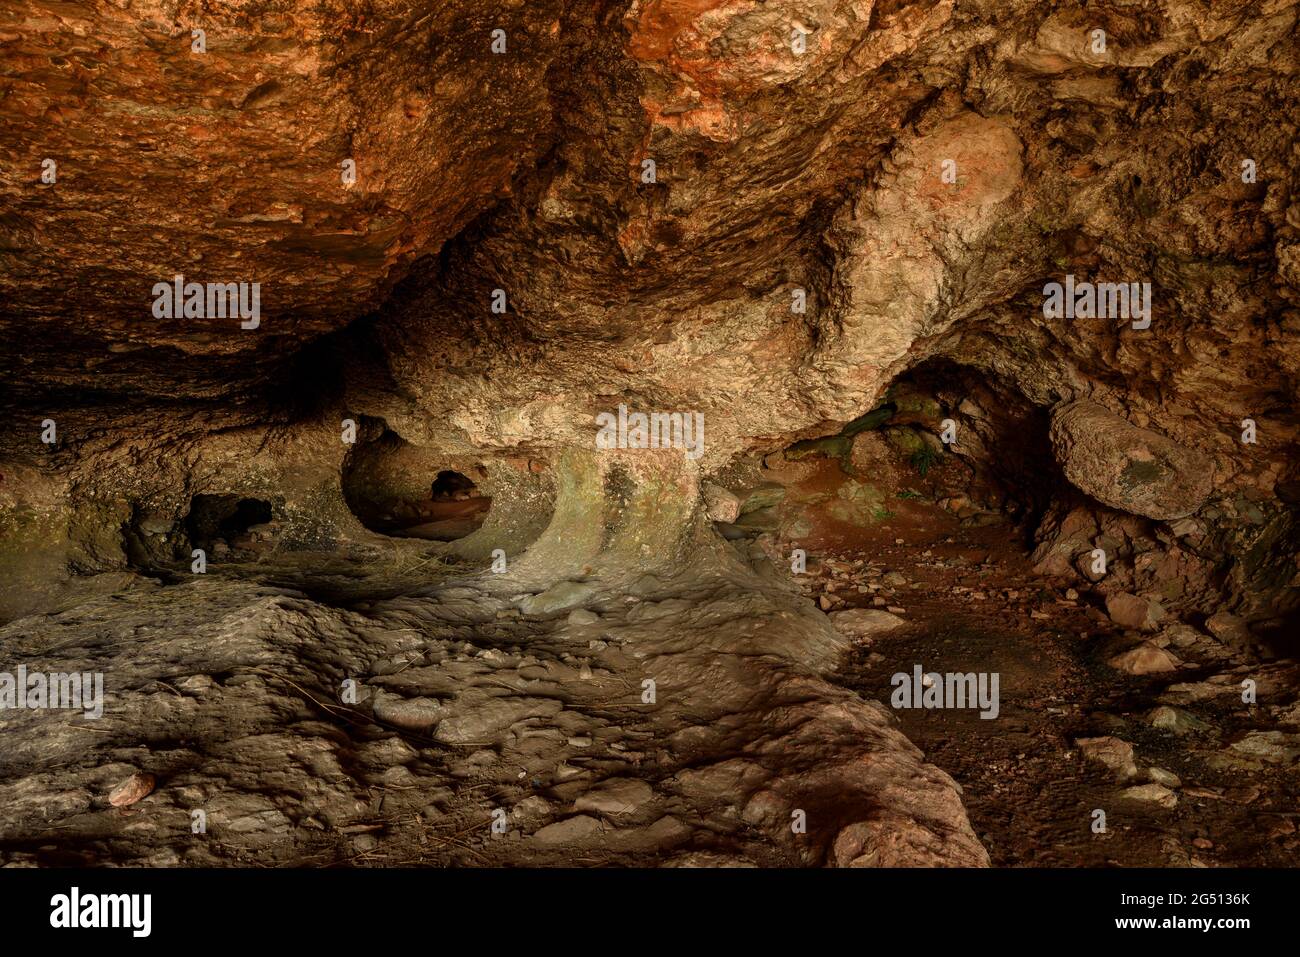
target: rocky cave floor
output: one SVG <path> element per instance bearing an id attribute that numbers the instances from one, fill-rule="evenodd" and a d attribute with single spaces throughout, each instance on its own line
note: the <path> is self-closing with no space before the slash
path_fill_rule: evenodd
<path id="1" fill-rule="evenodd" d="M 1151 636 L 1109 618 L 1102 593 L 1034 570 L 1022 530 L 995 513 L 963 507 L 965 519 L 905 491 L 882 522 L 856 527 L 818 509 L 805 544 L 826 557 L 812 564 L 801 590 L 833 616 L 854 608 L 886 608 L 902 621 L 845 622 L 841 627 L 855 635 L 854 650 L 835 680 L 865 696 L 887 702 L 894 673 L 910 674 L 918 662 L 928 672 L 997 672 L 1001 678 L 1001 710 L 994 720 L 981 720 L 977 710 L 895 709 L 903 733 L 961 785 L 968 813 L 995 866 L 1292 866 L 1299 850 L 1300 788 L 1293 772 L 1300 666 L 1287 656 L 1294 648 L 1232 648 L 1203 629 L 1172 621 Z M 1265 709 L 1240 702 L 1240 681 L 1254 678 L 1279 705 Z M 836 466 L 824 468 L 833 488 L 848 479 Z M 1092 831 L 1095 809 L 1106 811 L 1106 832 Z M 1164 648 L 1171 657 L 1152 656 L 1151 648 Z"/>
<path id="2" fill-rule="evenodd" d="M 1106 653 L 1142 639 L 1117 627 L 1075 590 L 1034 574 L 1009 527 L 949 528 L 947 536 L 864 543 L 823 564 L 813 588 L 816 594 L 831 586 L 853 606 L 858 583 L 877 586 L 890 572 L 903 577 L 888 599 L 906 609 L 906 625 L 871 640 L 862 640 L 837 680 L 863 694 L 883 695 L 892 673 L 909 672 L 916 661 L 938 673 L 992 670 L 1001 673 L 1000 719 L 986 722 L 975 711 L 897 711 L 905 735 L 962 785 L 967 811 L 995 866 L 1290 866 L 1300 850 L 1298 784 L 1284 769 L 1294 757 L 1285 743 L 1296 719 L 1243 705 L 1233 695 L 1239 675 L 1256 675 L 1257 668 L 1206 636 L 1191 637 L 1185 630 L 1164 636 L 1184 659 L 1177 672 L 1132 676 L 1105 664 Z M 1269 679 L 1294 690 L 1300 671 L 1293 662 L 1272 662 Z M 1126 800 L 1124 791 L 1132 786 L 1162 781 L 1172 787 Z M 1106 810 L 1108 832 L 1092 833 L 1092 810 Z M 1123 744 L 1078 746 L 1079 739 L 1118 739 Z M 1118 752 L 1118 768 L 1105 764 Z M 880 533 L 912 531 L 896 526 Z"/>
<path id="3" fill-rule="evenodd" d="M 1113 621 L 1101 591 L 1034 570 L 1019 525 L 945 486 L 970 482 L 953 456 L 941 457 L 928 477 L 874 440 L 855 444 L 870 463 L 817 455 L 782 462 L 716 526 L 736 559 L 673 575 L 640 574 L 618 588 L 596 577 L 528 592 L 436 550 L 376 554 L 275 553 L 254 532 L 202 579 L 180 566 L 135 575 L 111 594 L 0 628 L 0 642 L 38 667 L 98 668 L 118 681 L 106 719 L 93 723 L 45 713 L 9 756 L 0 851 L 7 866 L 120 864 L 285 866 L 542 865 L 788 866 L 815 863 L 983 863 L 930 770 L 893 752 L 924 759 L 955 780 L 975 834 L 995 866 L 1287 866 L 1297 855 L 1300 666 L 1274 649 L 1234 647 L 1184 622 Z M 975 710 L 889 710 L 890 676 L 919 664 L 927 671 L 999 673 L 1000 715 L 983 721 Z M 801 672 L 753 638 L 774 623 L 778 641 L 790 641 L 792 619 L 827 616 L 842 639 L 825 680 Z M 879 790 L 878 773 L 906 782 L 906 805 L 932 832 L 917 838 L 886 811 L 868 813 L 866 825 L 904 834 L 901 848 L 863 852 L 852 789 Z M 793 806 L 807 813 L 807 833 L 773 840 Z M 1269 707 L 1240 704 L 1241 677 L 1256 679 Z M 807 570 L 795 574 L 787 561 L 795 546 L 807 551 Z M 646 707 L 644 677 L 655 674 L 661 699 Z M 1094 810 L 1106 811 L 1106 832 L 1093 833 Z M 339 694 L 345 677 L 358 682 L 351 700 Z M 201 834 L 191 827 L 196 809 L 208 816 Z"/>

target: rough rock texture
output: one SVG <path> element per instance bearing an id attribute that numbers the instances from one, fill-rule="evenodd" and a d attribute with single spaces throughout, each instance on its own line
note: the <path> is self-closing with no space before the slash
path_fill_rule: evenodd
<path id="1" fill-rule="evenodd" d="M 1209 458 L 1184 448 L 1165 436 L 1135 427 L 1093 402 L 1075 401 L 1054 410 L 1051 436 L 1065 476 L 1076 486 L 1104 504 L 1124 512 L 1163 520 L 1183 518 L 1199 510 L 1213 489 L 1213 464 Z"/>
<path id="2" fill-rule="evenodd" d="M 206 579 L 83 603 L 70 613 L 24 619 L 0 631 L 0 645 L 35 671 L 90 670 L 107 675 L 104 722 L 57 710 L 0 712 L 0 729 L 16 746 L 5 751 L 0 842 L 23 861 L 91 864 L 98 856 L 147 865 L 230 863 L 250 859 L 304 863 L 364 860 L 367 847 L 349 846 L 349 835 L 381 831 L 384 860 L 565 863 L 579 850 L 593 860 L 629 863 L 671 858 L 675 848 L 720 846 L 741 859 L 771 864 L 842 863 L 846 840 L 855 848 L 853 863 L 982 866 L 988 859 L 965 818 L 957 787 L 896 730 L 886 708 L 819 680 L 844 644 L 824 618 L 807 606 L 798 607 L 758 550 L 765 577 L 728 554 L 696 548 L 700 560 L 651 564 L 663 578 L 646 573 L 582 593 L 600 613 L 599 625 L 574 625 L 526 610 L 534 595 L 515 574 L 444 583 L 403 597 L 355 602 L 355 612 L 328 607 L 295 590 Z M 113 816 L 111 789 L 129 775 L 153 775 L 159 787 L 137 801 L 139 820 Z M 489 836 L 497 808 L 534 833 L 524 842 Z M 418 813 L 431 827 L 421 841 L 390 823 Z M 195 811 L 203 811 L 206 831 L 187 833 Z M 805 816 L 807 833 L 789 827 L 795 811 Z M 357 691 L 341 703 L 339 690 L 349 680 Z M 565 535 L 562 519 L 540 541 Z M 703 830 L 684 822 L 715 821 Z"/>
<path id="3" fill-rule="evenodd" d="M 551 119 L 546 73 L 563 46 L 560 3 L 442 5 L 326 3 L 308 6 L 171 2 L 67 4 L 37 0 L 0 11 L 0 41 L 5 51 L 1 144 L 0 293 L 6 301 L 5 338 L 24 330 L 22 351 L 9 355 L 20 387 L 33 381 L 76 388 L 91 368 L 98 388 L 166 396 L 201 396 L 246 385 L 269 365 L 375 304 L 414 258 L 431 253 L 509 190 L 514 171 L 544 151 Z M 227 319 L 160 320 L 151 315 L 152 285 L 180 274 L 199 282 L 261 282 L 263 326 L 250 335 Z M 508 56 L 492 56 L 490 30 L 500 27 L 513 39 Z M 41 181 L 46 158 L 55 162 L 53 183 Z M 355 162 L 355 181 L 346 181 L 342 163 Z M 203 53 L 196 49 L 195 29 L 203 30 Z"/>
<path id="4" fill-rule="evenodd" d="M 6 444 L 17 468 L 50 464 L 39 423 L 55 414 L 62 448 L 77 458 L 173 462 L 186 444 L 206 463 L 242 428 L 256 447 L 274 446 L 278 427 L 334 433 L 348 414 L 377 417 L 406 442 L 480 460 L 519 453 L 545 460 L 592 441 L 592 415 L 617 408 L 702 411 L 707 423 L 702 469 L 832 430 L 870 408 L 895 374 L 943 356 L 1004 380 L 1038 407 L 1084 400 L 1178 443 L 1196 474 L 1163 477 L 1175 500 L 1104 494 L 1111 473 L 1078 479 L 1101 503 L 1151 516 L 1183 515 L 1202 503 L 1212 462 L 1211 525 L 1238 598 L 1295 576 L 1294 562 L 1267 559 L 1294 530 L 1296 214 L 1294 191 L 1295 3 L 1159 3 L 1057 11 L 1051 4 L 675 4 L 655 1 L 558 10 L 543 5 L 326 7 L 282 15 L 250 8 L 17 6 L 0 36 L 6 50 L 3 176 L 6 378 L 18 407 Z M 148 290 L 178 271 L 197 281 L 261 281 L 266 315 L 256 331 L 216 319 L 154 320 Z M 1105 319 L 1046 319 L 1041 290 L 1065 275 L 1154 284 L 1154 321 L 1144 332 Z M 103 510 L 164 495 L 177 481 L 140 474 L 98 490 L 68 484 L 72 461 L 39 480 L 56 498 Z M 411 276 L 378 315 L 321 340 L 375 303 L 404 272 Z M 238 455 L 223 484 L 258 484 Z M 23 508 L 41 512 L 36 480 L 20 482 Z M 42 156 L 59 159 L 57 182 L 39 183 Z M 337 164 L 356 157 L 358 181 L 344 189 Z M 1243 417 L 1258 423 L 1257 444 L 1239 441 Z M 191 52 L 189 30 L 206 29 L 206 53 Z M 1092 52 L 1091 29 L 1107 30 L 1106 52 Z M 807 31 L 804 53 L 792 49 L 793 24 Z M 496 28 L 506 31 L 506 53 L 491 52 Z M 300 467 L 335 466 L 318 450 Z M 505 314 L 492 312 L 493 289 L 506 294 Z"/>
<path id="5" fill-rule="evenodd" d="M 134 771 L 156 775 L 159 789 L 131 806 L 194 807 L 214 794 L 237 831 L 274 844 L 294 813 L 284 795 L 311 796 L 314 819 L 367 827 L 371 771 L 360 742 L 326 721 L 311 698 L 407 647 L 440 654 L 452 617 L 456 641 L 499 652 L 493 630 L 515 612 L 529 625 L 502 640 L 533 667 L 609 639 L 598 633 L 608 615 L 639 661 L 660 661 L 682 694 L 637 730 L 674 741 L 656 790 L 671 776 L 717 764 L 717 813 L 763 830 L 767 849 L 691 848 L 737 861 L 978 863 L 983 860 L 953 783 L 926 763 L 868 701 L 837 695 L 822 680 L 841 638 L 824 622 L 777 634 L 809 609 L 788 589 L 749 607 L 750 574 L 729 567 L 750 531 L 796 540 L 812 527 L 808 504 L 834 497 L 837 521 L 859 528 L 886 521 L 893 505 L 871 469 L 888 447 L 923 475 L 935 461 L 996 488 L 979 503 L 959 488 L 944 494 L 962 522 L 1007 510 L 1026 523 L 1041 572 L 1092 590 L 1093 599 L 1124 593 L 1188 616 L 1231 613 L 1249 628 L 1287 629 L 1300 608 L 1300 198 L 1295 103 L 1300 101 L 1295 0 L 1152 0 L 1063 6 L 1045 0 L 593 0 L 590 4 L 331 0 L 311 5 L 19 1 L 0 11 L 0 614 L 6 652 L 36 662 L 58 655 L 60 633 L 111 672 L 117 709 L 114 735 L 69 742 L 63 771 L 20 746 L 8 759 L 12 793 L 3 832 L 26 849 L 40 848 L 37 806 L 81 814 Z M 375 707 L 389 725 L 436 728 L 422 779 L 500 762 L 536 725 L 549 766 L 593 733 L 593 698 L 573 727 L 548 725 L 604 679 L 590 663 L 557 691 L 530 691 L 541 673 L 490 690 L 432 676 Z M 474 533 L 445 545 L 388 534 L 372 518 L 394 515 L 440 471 L 452 470 L 492 502 Z M 183 273 L 187 281 L 260 283 L 257 328 L 212 315 L 156 318 L 153 285 Z M 1043 307 L 1053 281 L 1150 283 L 1151 324 L 1137 329 L 1126 317 L 1066 317 Z M 668 450 L 597 446 L 597 415 L 637 411 L 703 416 L 695 444 Z M 805 489 L 774 512 L 777 487 L 812 481 L 801 442 L 836 441 L 853 480 L 835 489 Z M 594 813 L 548 822 L 535 804 L 517 816 L 546 827 L 546 844 L 606 835 Z M 656 854 L 691 827 L 682 808 L 647 823 Z M 194 747 L 160 730 L 161 714 L 192 709 Z M 597 628 L 550 654 L 527 649 L 555 629 Z M 116 839 L 95 815 L 64 822 L 91 845 Z M 205 694 L 245 701 L 247 722 L 204 712 Z M 790 809 L 807 805 L 809 841 L 788 845 Z M 45 735 L 58 714 L 3 719 Z M 195 582 L 190 564 L 201 549 L 215 580 Z M 570 812 L 565 788 L 542 799 Z M 143 860 L 146 842 L 113 846 Z"/>

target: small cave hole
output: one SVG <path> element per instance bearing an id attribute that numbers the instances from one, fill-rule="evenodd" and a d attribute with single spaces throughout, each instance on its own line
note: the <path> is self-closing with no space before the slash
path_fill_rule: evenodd
<path id="1" fill-rule="evenodd" d="M 493 500 L 482 493 L 474 479 L 459 471 L 437 466 L 447 460 L 435 452 L 412 445 L 391 431 L 385 431 L 377 438 L 359 445 L 351 452 L 344 466 L 343 485 L 344 496 L 351 511 L 366 528 L 385 535 L 447 542 L 464 538 L 483 525 Z"/>
<path id="2" fill-rule="evenodd" d="M 470 478 L 456 471 L 442 470 L 432 482 L 430 500 L 416 504 L 421 520 L 418 524 L 404 528 L 398 533 L 410 537 L 418 537 L 441 541 L 450 541 L 462 538 L 481 527 L 491 504 L 491 498 L 480 494 L 476 485 Z"/>
<path id="3" fill-rule="evenodd" d="M 184 525 L 192 544 L 218 556 L 230 550 L 261 551 L 268 547 L 274 537 L 272 504 L 266 500 L 229 494 L 200 494 L 193 497 Z"/>
<path id="4" fill-rule="evenodd" d="M 431 491 L 431 497 L 436 502 L 459 501 L 467 500 L 473 497 L 476 490 L 476 484 L 461 473 L 449 470 L 444 470 L 439 472 L 432 484 Z"/>
<path id="5" fill-rule="evenodd" d="M 1049 442 L 1050 415 L 1047 408 L 1035 405 L 1013 385 L 990 373 L 942 359 L 927 361 L 903 374 L 892 384 L 888 394 L 896 410 L 885 433 L 896 440 L 899 434 L 888 429 L 900 427 L 918 432 L 926 443 L 908 456 L 908 463 L 916 474 L 916 488 L 932 500 L 941 502 L 967 524 L 982 524 L 1000 513 L 1019 527 L 1027 538 L 1051 503 L 1060 494 L 1063 481 Z M 952 424 L 954 444 L 945 446 L 939 439 L 943 422 Z M 951 466 L 930 477 L 929 468 L 947 463 Z"/>

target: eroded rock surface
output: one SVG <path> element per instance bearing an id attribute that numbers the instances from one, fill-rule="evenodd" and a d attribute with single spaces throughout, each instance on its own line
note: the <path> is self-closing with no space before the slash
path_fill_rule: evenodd
<path id="1" fill-rule="evenodd" d="M 13 862 L 651 862 L 681 864 L 981 864 L 987 861 L 951 776 L 925 760 L 891 722 L 878 686 L 849 690 L 827 680 L 847 651 L 871 657 L 948 626 L 938 602 L 914 602 L 912 569 L 880 568 L 871 549 L 900 547 L 953 525 L 964 534 L 1014 521 L 1041 580 L 998 589 L 965 576 L 944 600 L 1004 603 L 1026 627 L 1049 630 L 1062 614 L 1117 680 L 1163 680 L 1151 724 L 1164 734 L 1201 734 L 1193 708 L 1230 696 L 1247 670 L 1266 695 L 1286 686 L 1298 601 L 1300 208 L 1296 183 L 1297 4 L 1291 0 L 1060 4 L 1037 0 L 916 3 L 861 0 L 327 3 L 308 6 L 16 2 L 0 13 L 0 413 L 0 651 L 14 668 L 103 671 L 110 700 L 101 728 L 59 711 L 8 710 L 0 841 Z M 258 283 L 260 316 L 154 311 L 154 285 L 180 275 L 194 283 Z M 1049 287 L 1065 282 L 1149 285 L 1150 318 L 1044 308 Z M 1268 724 L 1215 744 L 1222 767 L 1290 767 L 1289 731 Z M 598 441 L 599 416 L 677 415 L 671 449 Z M 1168 811 L 1173 785 L 1153 778 L 1129 802 Z M 801 560 L 841 577 L 818 594 L 798 586 Z M 210 841 L 191 836 L 191 812 L 207 812 Z"/>
<path id="2" fill-rule="evenodd" d="M 15 862 L 176 864 L 376 862 L 473 863 L 672 860 L 675 854 L 717 851 L 732 861 L 770 864 L 867 863 L 892 866 L 981 865 L 988 859 L 966 820 L 957 787 L 898 732 L 886 710 L 818 678 L 844 644 L 821 615 L 793 604 L 787 587 L 731 561 L 665 572 L 639 599 L 613 588 L 587 589 L 582 600 L 600 613 L 596 623 L 518 611 L 532 597 L 510 578 L 451 580 L 418 594 L 334 609 L 295 591 L 217 579 L 149 588 L 84 603 L 72 612 L 17 621 L 0 633 L 4 649 L 36 671 L 90 670 L 107 675 L 103 722 L 60 711 L 3 712 L 6 775 L 0 841 Z M 118 811 L 109 789 L 129 775 L 150 775 L 158 786 Z M 796 812 L 807 821 L 806 832 L 790 828 Z M 499 811 L 510 829 L 492 831 Z M 206 830 L 190 832 L 197 812 Z"/>
<path id="3" fill-rule="evenodd" d="M 1094 403 L 1080 400 L 1053 411 L 1052 438 L 1065 475 L 1071 482 L 1097 500 L 1116 509 L 1154 519 L 1181 519 L 1198 510 L 1213 489 L 1213 464 L 1209 458 L 1182 447 L 1166 436 L 1131 426 L 1128 422 Z"/>

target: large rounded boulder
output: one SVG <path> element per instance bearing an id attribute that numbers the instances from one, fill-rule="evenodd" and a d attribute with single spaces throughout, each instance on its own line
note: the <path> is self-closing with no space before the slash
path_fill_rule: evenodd
<path id="1" fill-rule="evenodd" d="M 1135 426 L 1095 402 L 1080 400 L 1059 405 L 1052 414 L 1051 439 L 1055 454 L 1069 482 L 1098 501 L 1115 509 L 1163 521 L 1181 518 L 1196 512 L 1209 496 L 1213 485 L 1213 467 L 1209 458 L 1158 433 Z"/>

